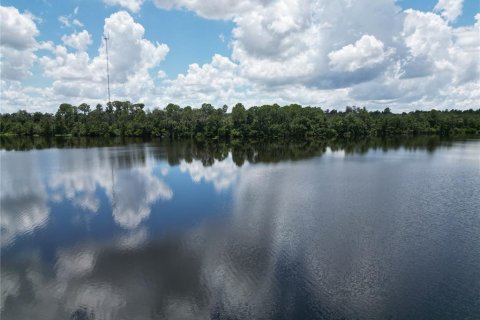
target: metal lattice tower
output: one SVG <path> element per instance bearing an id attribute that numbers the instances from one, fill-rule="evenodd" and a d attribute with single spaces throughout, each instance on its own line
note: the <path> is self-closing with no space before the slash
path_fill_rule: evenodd
<path id="1" fill-rule="evenodd" d="M 106 43 L 106 48 L 107 66 L 107 81 L 108 97 L 108 101 L 110 105 L 111 103 L 110 89 L 109 80 L 109 64 L 108 47 L 108 41 L 109 39 L 108 32 L 105 36 L 104 34 L 105 45 Z"/>

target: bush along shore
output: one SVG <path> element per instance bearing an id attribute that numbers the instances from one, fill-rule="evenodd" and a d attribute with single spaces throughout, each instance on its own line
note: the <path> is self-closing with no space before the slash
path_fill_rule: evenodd
<path id="1" fill-rule="evenodd" d="M 198 140 L 207 139 L 295 139 L 381 137 L 427 135 L 451 136 L 480 134 L 480 109 L 476 110 L 413 111 L 406 113 L 394 113 L 388 107 L 381 111 L 369 111 L 365 108 L 347 106 L 344 111 L 331 110 L 314 107 L 303 107 L 297 104 L 282 106 L 276 104 L 256 106 L 247 109 L 239 102 L 229 111 L 229 107 L 216 108 L 210 104 L 203 104 L 200 108 L 184 107 L 169 103 L 164 109 L 145 110 L 144 104 L 125 101 L 115 101 L 104 106 L 100 104 L 93 108 L 86 104 L 75 106 L 65 103 L 60 105 L 55 114 L 37 112 L 31 113 L 21 110 L 15 113 L 0 113 L 0 135 L 51 136 L 68 136 L 91 137 L 109 136 L 132 137 L 158 137 L 174 139 L 194 138 Z"/>

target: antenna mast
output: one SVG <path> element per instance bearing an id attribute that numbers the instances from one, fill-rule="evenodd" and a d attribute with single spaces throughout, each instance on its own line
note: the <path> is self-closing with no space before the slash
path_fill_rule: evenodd
<path id="1" fill-rule="evenodd" d="M 106 43 L 106 48 L 107 66 L 107 80 L 108 98 L 109 104 L 111 104 L 110 90 L 109 79 L 109 65 L 108 48 L 108 39 L 109 41 L 108 31 L 106 35 L 104 35 L 105 45 Z"/>

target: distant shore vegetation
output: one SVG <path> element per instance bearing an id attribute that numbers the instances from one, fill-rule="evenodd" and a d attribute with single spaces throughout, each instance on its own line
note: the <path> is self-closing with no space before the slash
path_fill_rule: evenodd
<path id="1" fill-rule="evenodd" d="M 45 136 L 69 135 L 83 137 L 117 136 L 124 137 L 158 137 L 174 139 L 194 138 L 199 140 L 206 139 L 279 139 L 286 138 L 297 139 L 378 137 L 428 135 L 450 136 L 459 135 L 480 135 L 480 110 L 437 110 L 396 113 L 387 108 L 382 111 L 369 111 L 363 107 L 348 106 L 342 111 L 324 109 L 317 107 L 303 107 L 297 104 L 282 106 L 276 104 L 256 106 L 247 109 L 239 102 L 230 111 L 227 105 L 220 108 L 205 103 L 200 108 L 184 107 L 169 103 L 164 109 L 145 110 L 144 104 L 125 101 L 115 101 L 104 106 L 99 104 L 92 108 L 88 103 L 77 106 L 62 103 L 55 114 L 38 112 L 32 113 L 23 110 L 13 113 L 0 114 L 0 135 Z"/>

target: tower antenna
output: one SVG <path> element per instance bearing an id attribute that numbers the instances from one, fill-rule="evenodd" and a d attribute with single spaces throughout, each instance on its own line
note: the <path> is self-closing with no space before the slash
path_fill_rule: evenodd
<path id="1" fill-rule="evenodd" d="M 108 48 L 108 44 L 109 36 L 108 31 L 106 35 L 104 35 L 105 45 L 106 43 L 106 48 L 107 66 L 107 80 L 108 98 L 109 104 L 111 105 L 110 89 L 109 80 L 109 65 Z"/>

